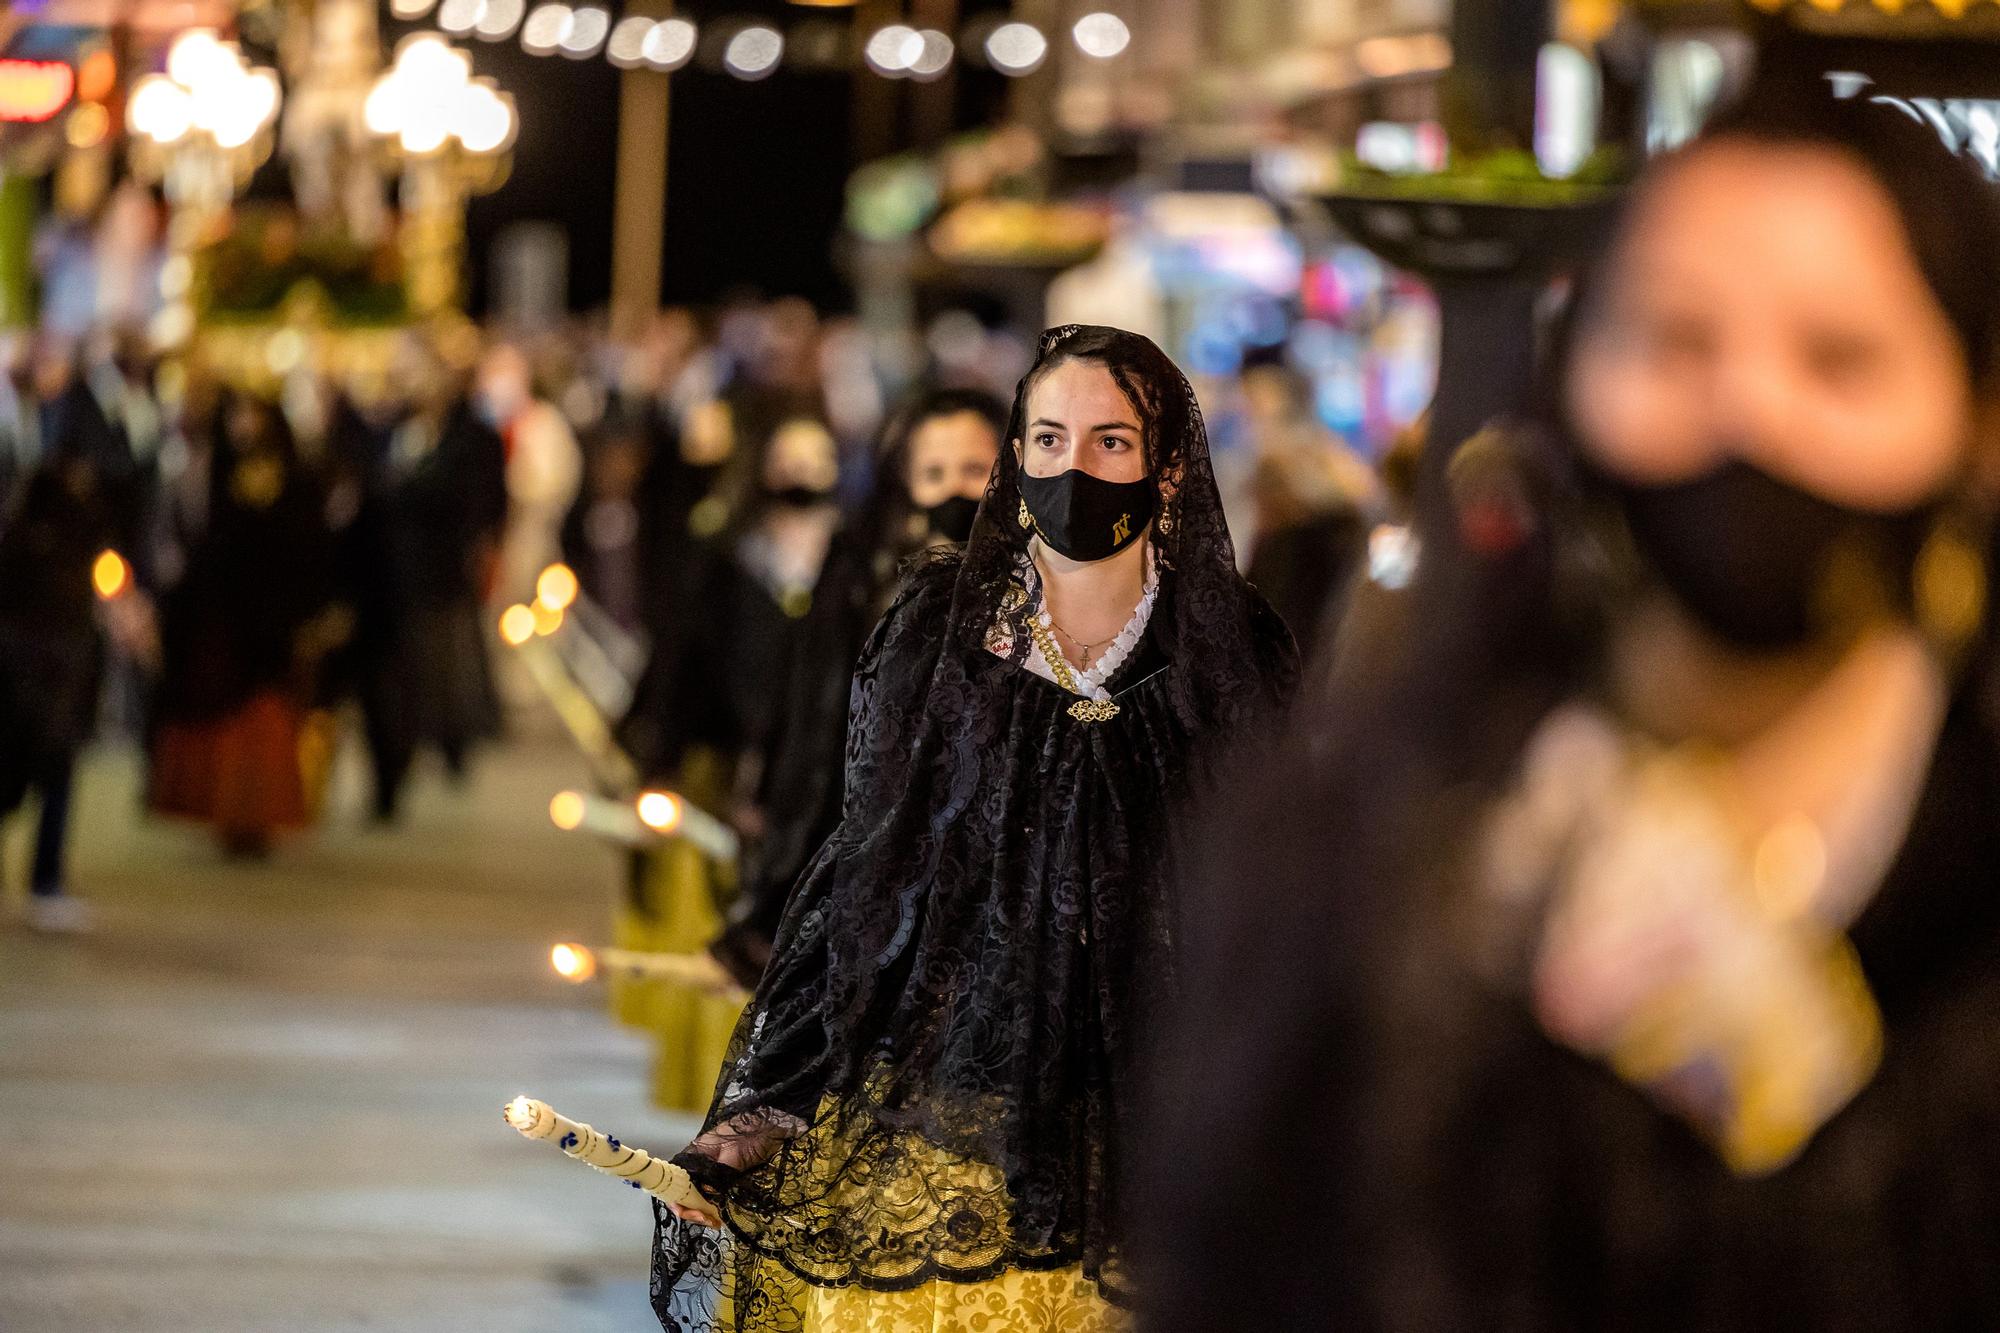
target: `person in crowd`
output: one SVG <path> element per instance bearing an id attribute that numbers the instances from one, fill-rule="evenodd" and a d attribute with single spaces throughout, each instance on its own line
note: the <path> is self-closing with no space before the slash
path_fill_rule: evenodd
<path id="1" fill-rule="evenodd" d="M 162 671 L 155 697 L 149 799 L 154 811 L 208 824 L 228 855 L 267 855 L 276 834 L 310 822 L 300 742 L 304 710 L 313 699 L 315 667 L 331 644 L 323 640 L 331 589 L 329 537 L 320 486 L 298 459 L 289 427 L 274 403 L 246 394 L 226 397 L 205 442 L 205 466 L 188 471 L 185 480 L 206 490 L 198 503 L 176 503 L 179 576 L 166 590 L 162 604 Z"/>
<path id="2" fill-rule="evenodd" d="M 940 390 L 920 395 L 888 426 L 875 468 L 876 482 L 865 504 L 836 536 L 813 591 L 812 605 L 798 636 L 773 727 L 773 741 L 757 804 L 766 814 L 763 830 L 747 858 L 728 926 L 710 950 L 743 990 L 755 989 L 791 890 L 841 818 L 849 684 L 866 637 L 887 611 L 906 561 L 928 547 L 965 542 L 996 460 L 1006 419 L 1003 403 L 978 390 Z"/>
<path id="3" fill-rule="evenodd" d="M 712 1203 L 658 1213 L 653 1294 L 664 1328 L 984 1328 L 989 1331 L 1113 1328 L 1123 1296 L 1120 1179 L 1139 1046 L 1168 985 L 1173 947 L 1166 884 L 1175 859 L 1171 806 L 1219 751 L 1283 700 L 1296 673 L 1290 636 L 1236 570 L 1193 393 L 1175 365 L 1147 339 L 1106 327 L 1051 329 L 1016 397 L 1007 441 L 965 550 L 942 553 L 915 569 L 865 648 L 853 682 L 843 819 L 793 893 L 762 981 L 740 1025 L 702 1133 L 681 1157 Z"/>
<path id="4" fill-rule="evenodd" d="M 561 526 L 579 492 L 584 461 L 575 436 L 559 411 L 536 394 L 528 357 L 514 344 L 498 343 L 487 352 L 480 366 L 476 397 L 481 416 L 501 436 L 505 449 L 506 521 L 498 556 L 496 598 L 504 603 L 533 601 L 539 572 L 559 559 Z"/>
<path id="5" fill-rule="evenodd" d="M 113 552 L 121 588 L 129 584 L 131 555 L 138 541 L 130 451 L 77 381 L 70 349 L 52 341 L 36 350 L 32 402 L 20 403 L 20 429 L 34 440 L 0 520 L 0 813 L 14 810 L 31 793 L 39 804 L 26 920 L 35 928 L 58 932 L 87 929 L 88 911 L 69 891 L 66 855 L 75 769 L 79 755 L 93 733 L 106 644 L 93 579 L 102 555 Z"/>
<path id="6" fill-rule="evenodd" d="M 375 815 L 385 823 L 397 819 L 405 781 L 419 746 L 436 746 L 452 776 L 463 775 L 472 746 L 498 730 L 498 706 L 487 656 L 483 606 L 506 513 L 505 451 L 499 435 L 479 419 L 463 390 L 463 377 L 423 342 L 412 338 L 400 351 L 395 389 L 407 412 L 389 433 L 361 523 L 377 546 L 371 561 L 377 589 L 358 605 L 361 697 L 375 775 Z"/>
<path id="7" fill-rule="evenodd" d="M 817 418 L 784 418 L 743 458 L 727 488 L 736 497 L 726 502 L 734 517 L 718 534 L 692 548 L 680 580 L 684 612 L 665 635 L 658 637 L 625 730 L 633 755 L 649 778 L 672 774 L 681 767 L 689 745 L 705 747 L 722 762 L 730 804 L 739 818 L 756 820 L 749 798 L 756 790 L 787 664 L 840 515 L 833 497 L 837 474 L 836 445 Z"/>
<path id="8" fill-rule="evenodd" d="M 1166 1036 L 1139 1200 L 1150 1330 L 1508 1328 L 1919 1330 L 2000 1324 L 2000 1188 L 1991 1130 L 2000 1118 L 2000 902 L 2000 735 L 1987 578 L 2000 442 L 2000 217 L 1990 186 L 1894 109 L 1813 96 L 1746 106 L 1646 172 L 1553 352 L 1548 395 L 1528 421 L 1475 436 L 1451 462 L 1449 520 L 1429 533 L 1409 591 L 1360 603 L 1348 672 L 1237 785 L 1193 866 L 1184 1001 Z"/>
<path id="9" fill-rule="evenodd" d="M 1288 450 L 1270 453 L 1255 461 L 1251 487 L 1257 518 L 1257 535 L 1246 574 L 1296 634 L 1302 656 L 1311 659 L 1326 627 L 1339 620 L 1350 583 L 1366 555 L 1372 515 L 1342 481 L 1332 454 L 1316 450 Z"/>
<path id="10" fill-rule="evenodd" d="M 566 518 L 562 536 L 562 555 L 577 575 L 582 590 L 620 626 L 629 631 L 640 627 L 649 611 L 664 618 L 668 609 L 646 605 L 641 513 L 638 502 L 649 459 L 649 433 L 644 422 L 612 412 L 588 435 L 579 497 Z"/>

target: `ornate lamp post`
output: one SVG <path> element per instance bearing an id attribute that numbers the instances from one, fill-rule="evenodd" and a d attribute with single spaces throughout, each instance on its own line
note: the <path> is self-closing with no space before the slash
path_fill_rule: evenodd
<path id="1" fill-rule="evenodd" d="M 457 303 L 464 238 L 464 208 L 468 196 L 498 187 L 508 173 L 510 148 L 518 127 L 513 100 L 488 78 L 473 78 L 468 57 L 436 34 L 420 33 L 403 40 L 392 66 L 377 79 L 363 107 L 366 126 L 401 163 L 402 243 L 411 313 L 422 317 L 443 313 Z"/>
<path id="2" fill-rule="evenodd" d="M 135 83 L 125 109 L 134 169 L 141 177 L 160 180 L 171 210 L 168 226 L 169 261 L 162 278 L 166 302 L 158 331 L 161 342 L 172 346 L 192 333 L 192 254 L 208 230 L 224 215 L 235 195 L 273 148 L 271 131 L 282 97 L 274 70 L 248 66 L 235 42 L 220 40 L 213 29 L 197 28 L 184 31 L 169 48 L 166 73 L 149 74 Z"/>

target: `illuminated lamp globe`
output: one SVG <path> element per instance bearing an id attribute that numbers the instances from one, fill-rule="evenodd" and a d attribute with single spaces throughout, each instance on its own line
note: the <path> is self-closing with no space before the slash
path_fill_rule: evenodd
<path id="1" fill-rule="evenodd" d="M 482 79 L 471 84 L 462 92 L 457 109 L 453 133 L 468 151 L 480 154 L 496 152 L 508 145 L 514 133 L 514 112 L 508 100 L 489 81 Z"/>
<path id="2" fill-rule="evenodd" d="M 167 75 L 152 74 L 144 77 L 136 84 L 127 103 L 126 116 L 128 127 L 138 134 L 161 144 L 177 141 L 192 129 L 192 108 L 187 93 Z"/>

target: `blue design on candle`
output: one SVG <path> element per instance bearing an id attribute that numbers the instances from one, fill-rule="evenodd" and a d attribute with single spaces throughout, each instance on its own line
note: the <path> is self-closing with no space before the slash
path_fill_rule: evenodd
<path id="1" fill-rule="evenodd" d="M 642 1188 L 639 1182 L 635 1180 L 630 1180 L 626 1183 L 633 1189 L 638 1190 Z"/>
<path id="2" fill-rule="evenodd" d="M 620 1141 L 614 1136 L 608 1136 L 607 1141 L 610 1147 L 615 1150 L 622 1148 Z"/>
<path id="3" fill-rule="evenodd" d="M 577 1145 L 579 1141 L 577 1134 L 573 1132 L 569 1132 L 564 1135 L 559 1144 L 562 1149 L 567 1150 Z"/>

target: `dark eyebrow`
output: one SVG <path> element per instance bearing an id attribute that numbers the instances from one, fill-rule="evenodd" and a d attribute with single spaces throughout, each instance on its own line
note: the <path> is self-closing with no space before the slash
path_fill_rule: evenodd
<path id="1" fill-rule="evenodd" d="M 1112 422 L 1097 425 L 1092 428 L 1093 433 L 1102 433 L 1112 431 L 1123 431 L 1137 433 L 1139 428 L 1127 422 Z M 1030 424 L 1035 427 L 1048 426 L 1061 430 L 1066 428 L 1059 422 L 1045 418 L 1036 420 Z"/>

